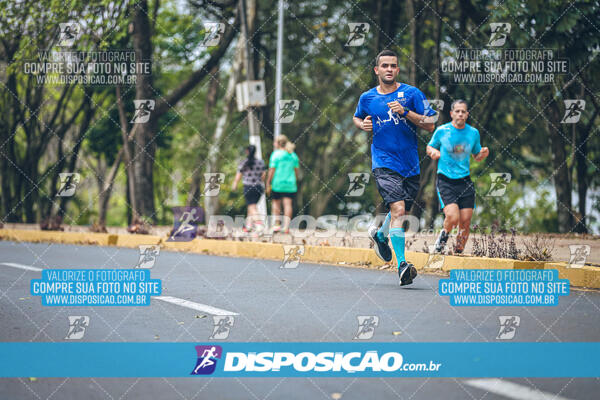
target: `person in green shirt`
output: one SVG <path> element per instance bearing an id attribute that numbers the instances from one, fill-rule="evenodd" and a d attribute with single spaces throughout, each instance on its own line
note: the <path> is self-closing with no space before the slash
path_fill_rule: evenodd
<path id="1" fill-rule="evenodd" d="M 279 135 L 274 142 L 274 150 L 270 157 L 269 164 L 266 193 L 271 196 L 272 202 L 272 213 L 277 224 L 273 228 L 274 233 L 281 230 L 285 233 L 289 233 L 289 225 L 292 215 L 292 201 L 296 194 L 297 190 L 297 183 L 299 167 L 299 160 L 294 150 L 296 146 L 283 135 Z M 282 201 L 284 216 L 282 225 L 278 225 L 282 207 Z"/>

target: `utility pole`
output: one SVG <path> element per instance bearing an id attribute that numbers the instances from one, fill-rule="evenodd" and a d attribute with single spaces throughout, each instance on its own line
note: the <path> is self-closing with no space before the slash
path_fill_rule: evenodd
<path id="1" fill-rule="evenodd" d="M 279 105 L 281 100 L 282 92 L 281 88 L 282 84 L 282 66 L 283 44 L 283 17 L 284 11 L 283 4 L 283 0 L 278 0 L 278 27 L 277 44 L 276 59 L 275 96 L 275 100 L 274 133 L 275 138 L 281 134 L 281 125 L 278 120 L 280 113 Z"/>

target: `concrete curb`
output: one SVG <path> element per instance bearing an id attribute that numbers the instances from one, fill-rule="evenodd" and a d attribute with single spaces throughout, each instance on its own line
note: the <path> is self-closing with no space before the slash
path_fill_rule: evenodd
<path id="1" fill-rule="evenodd" d="M 206 239 L 197 239 L 187 242 L 167 242 L 165 237 L 129 234 L 78 233 L 66 232 L 0 229 L 0 240 L 109 246 L 136 248 L 140 245 L 160 244 L 162 248 L 166 250 L 215 255 L 266 259 L 284 261 L 284 244 Z M 453 269 L 558 269 L 560 279 L 569 279 L 571 286 L 600 289 L 600 268 L 585 266 L 577 268 L 571 267 L 565 262 L 534 262 L 495 258 L 431 255 L 426 253 L 407 251 L 406 258 L 419 270 L 426 272 L 447 272 Z M 309 262 L 369 268 L 378 268 L 385 265 L 371 249 L 304 245 L 304 252 L 301 257 L 301 262 Z"/>

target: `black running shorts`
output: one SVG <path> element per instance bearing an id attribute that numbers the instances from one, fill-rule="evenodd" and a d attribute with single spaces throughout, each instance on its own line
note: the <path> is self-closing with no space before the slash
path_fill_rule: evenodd
<path id="1" fill-rule="evenodd" d="M 246 201 L 246 205 L 249 205 L 256 204 L 259 200 L 261 196 L 264 191 L 264 189 L 262 185 L 244 185 L 244 196 Z"/>
<path id="2" fill-rule="evenodd" d="M 271 197 L 273 200 L 277 200 L 282 199 L 287 197 L 288 198 L 292 199 L 296 196 L 296 192 L 280 192 L 272 191 L 271 193 Z"/>
<path id="3" fill-rule="evenodd" d="M 440 208 L 443 209 L 446 205 L 454 203 L 458 205 L 459 209 L 468 208 L 475 208 L 475 190 L 474 185 L 469 176 L 457 179 L 451 179 L 442 174 L 438 174 L 436 184 L 438 197 L 440 204 Z"/>
<path id="4" fill-rule="evenodd" d="M 387 206 L 392 203 L 399 201 L 405 201 L 405 210 L 409 211 L 415 199 L 419 189 L 420 183 L 420 176 L 417 175 L 405 178 L 395 171 L 387 168 L 375 168 L 373 172 L 378 190 Z"/>

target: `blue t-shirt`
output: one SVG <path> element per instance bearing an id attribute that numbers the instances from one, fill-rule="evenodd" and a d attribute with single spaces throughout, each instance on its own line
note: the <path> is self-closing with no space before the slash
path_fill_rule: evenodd
<path id="1" fill-rule="evenodd" d="M 392 112 L 387 103 L 397 100 L 404 108 L 422 115 L 431 116 L 436 114 L 422 92 L 415 87 L 401 83 L 397 90 L 388 94 L 380 94 L 375 87 L 361 95 L 354 116 L 363 119 L 370 115 L 373 123 L 373 141 L 371 146 L 372 160 L 372 169 L 381 168 L 388 168 L 397 172 L 404 177 L 414 176 L 420 173 L 420 162 L 417 150 L 417 143 L 416 126 L 406 118 L 401 116 L 397 112 Z"/>
<path id="2" fill-rule="evenodd" d="M 440 150 L 441 155 L 438 161 L 438 174 L 442 174 L 449 178 L 454 179 L 464 178 L 470 174 L 470 158 L 471 154 L 476 155 L 481 151 L 480 136 L 479 131 L 466 123 L 464 129 L 456 129 L 451 122 L 440 126 L 436 129 L 428 145 Z"/>

